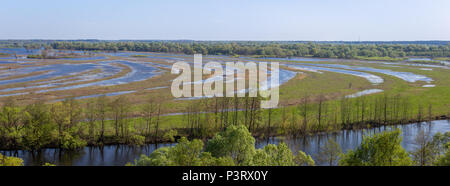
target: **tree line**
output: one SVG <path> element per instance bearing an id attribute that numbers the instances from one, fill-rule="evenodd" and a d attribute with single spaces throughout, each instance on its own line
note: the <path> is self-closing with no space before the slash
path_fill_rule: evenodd
<path id="1" fill-rule="evenodd" d="M 343 129 L 367 128 L 385 125 L 393 125 L 405 123 L 428 121 L 448 117 L 433 112 L 432 105 L 421 102 L 413 102 L 407 97 L 396 95 L 381 94 L 377 96 L 352 98 L 343 97 L 339 100 L 328 100 L 321 94 L 314 102 L 310 96 L 305 95 L 299 105 L 274 109 L 260 109 L 261 97 L 212 98 L 189 102 L 179 120 L 168 122 L 177 122 L 177 127 L 167 127 L 170 123 L 161 119 L 164 112 L 164 106 L 154 97 L 149 98 L 138 106 L 131 105 L 125 96 L 113 98 L 102 96 L 83 103 L 73 98 L 69 98 L 61 102 L 46 104 L 39 102 L 24 106 L 18 106 L 12 99 L 5 102 L 0 110 L 0 149 L 18 149 L 37 150 L 47 147 L 55 147 L 63 149 L 75 150 L 87 145 L 100 146 L 107 144 L 120 144 L 141 145 L 148 143 L 170 142 L 184 136 L 190 139 L 208 139 L 232 125 L 242 125 L 248 128 L 253 136 L 261 138 L 280 135 L 301 136 L 313 133 L 337 131 Z"/>
<path id="2" fill-rule="evenodd" d="M 150 52 L 175 53 L 191 54 L 198 53 L 205 55 L 228 55 L 233 56 L 240 55 L 262 57 L 310 57 L 333 58 L 353 59 L 361 57 L 388 57 L 393 59 L 408 56 L 450 57 L 450 47 L 448 43 L 435 43 L 427 44 L 410 42 L 402 43 L 367 43 L 325 42 L 297 42 L 253 41 L 51 41 L 39 42 L 32 42 L 14 43 L 14 46 L 24 47 L 28 49 L 34 49 L 47 48 L 71 50 L 98 51 L 108 51 L 112 52 L 125 51 Z"/>

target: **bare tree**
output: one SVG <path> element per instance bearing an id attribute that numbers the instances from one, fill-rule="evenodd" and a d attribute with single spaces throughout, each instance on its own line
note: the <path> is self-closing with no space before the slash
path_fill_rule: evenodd
<path id="1" fill-rule="evenodd" d="M 73 98 L 70 98 L 63 101 L 64 106 L 67 108 L 69 120 L 69 124 L 68 126 L 69 128 L 77 125 L 81 119 L 82 113 L 82 109 L 78 101 Z"/>
<path id="2" fill-rule="evenodd" d="M 271 126 L 272 112 L 272 108 L 269 108 L 268 111 L 268 125 L 267 129 L 268 127 L 267 134 L 270 135 Z"/>
<path id="3" fill-rule="evenodd" d="M 89 102 L 87 102 L 86 105 L 85 113 L 84 113 L 89 127 L 88 131 L 89 135 L 89 142 L 91 143 L 95 141 L 95 129 L 96 115 L 97 109 L 94 104 L 95 103 Z"/>
<path id="4" fill-rule="evenodd" d="M 339 160 L 339 155 L 342 154 L 342 150 L 340 146 L 340 145 L 330 138 L 326 144 L 320 148 L 320 152 L 318 154 L 318 161 L 324 164 L 326 164 L 330 166 L 336 165 L 338 160 Z"/>
<path id="5" fill-rule="evenodd" d="M 159 128 L 160 121 L 161 107 L 161 103 L 158 103 L 158 108 L 156 121 L 155 128 L 155 142 L 157 141 Z"/>
<path id="6" fill-rule="evenodd" d="M 154 99 L 151 97 L 150 97 L 144 106 L 143 113 L 146 124 L 146 136 L 149 137 L 150 137 L 151 133 L 151 128 L 152 120 L 156 110 L 156 105 L 155 107 Z"/>
<path id="7" fill-rule="evenodd" d="M 301 116 L 303 117 L 302 130 L 301 128 L 302 133 L 306 133 L 306 131 L 308 123 L 308 98 L 309 98 L 307 93 L 305 93 L 304 97 L 303 97 L 301 106 L 302 108 L 300 110 Z"/>
<path id="8" fill-rule="evenodd" d="M 125 125 L 128 113 L 128 104 L 126 98 L 122 96 L 121 96 L 116 99 L 110 104 L 113 115 L 114 124 L 115 132 L 115 136 L 118 137 L 120 131 L 121 136 L 124 137 L 125 129 Z"/>
<path id="9" fill-rule="evenodd" d="M 323 105 L 326 103 L 324 103 L 325 99 L 323 95 L 319 95 L 318 110 L 317 116 L 318 124 L 317 131 L 320 131 L 322 127 L 323 114 L 323 110 L 327 110 L 323 108 L 327 107 Z"/>
<path id="10" fill-rule="evenodd" d="M 99 121 L 100 121 L 101 127 L 100 132 L 100 136 L 99 141 L 103 142 L 104 138 L 105 128 L 105 121 L 107 116 L 108 104 L 108 98 L 104 95 L 103 95 L 97 98 L 97 100 L 96 105 L 97 103 L 96 110 L 97 108 L 96 116 Z"/>
<path id="11" fill-rule="evenodd" d="M 412 156 L 417 165 L 422 166 L 428 166 L 432 165 L 435 160 L 436 155 L 440 154 L 432 140 L 432 138 L 429 132 L 425 132 L 425 130 L 421 129 L 417 135 L 415 139 L 415 143 L 417 146 L 416 150 L 412 152 L 411 153 Z"/>
<path id="12" fill-rule="evenodd" d="M 421 102 L 420 104 L 419 102 L 417 116 L 417 120 L 418 122 L 422 122 L 423 120 L 423 110 Z"/>

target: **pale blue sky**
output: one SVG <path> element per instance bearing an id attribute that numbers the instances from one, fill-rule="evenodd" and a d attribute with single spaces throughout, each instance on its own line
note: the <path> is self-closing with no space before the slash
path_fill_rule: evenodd
<path id="1" fill-rule="evenodd" d="M 354 41 L 359 39 L 364 40 L 450 40 L 450 0 L 375 0 L 371 1 L 361 0 L 313 0 L 307 1 L 293 0 L 144 0 L 9 0 L 0 2 L 0 39 L 183 39 L 206 40 L 347 40 Z"/>

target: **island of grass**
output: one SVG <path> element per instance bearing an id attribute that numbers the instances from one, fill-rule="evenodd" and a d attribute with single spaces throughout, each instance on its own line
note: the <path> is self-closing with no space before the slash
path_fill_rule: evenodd
<path id="1" fill-rule="evenodd" d="M 376 56 L 376 57 L 357 56 L 357 57 L 354 58 L 357 59 L 362 60 L 366 60 L 383 61 L 387 61 L 394 62 L 403 61 L 407 59 L 408 58 L 398 57 L 391 57 L 387 56 L 381 57 Z"/>
<path id="2" fill-rule="evenodd" d="M 433 60 L 442 61 L 449 61 L 450 63 L 450 57 L 435 57 L 437 58 L 433 58 Z"/>

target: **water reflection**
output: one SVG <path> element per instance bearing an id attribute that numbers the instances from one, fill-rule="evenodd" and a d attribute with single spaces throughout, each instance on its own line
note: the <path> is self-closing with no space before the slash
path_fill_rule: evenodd
<path id="1" fill-rule="evenodd" d="M 71 166 L 122 166 L 129 162 L 132 162 L 142 154 L 148 155 L 156 149 L 161 147 L 175 145 L 173 144 L 149 144 L 141 147 L 124 145 L 109 145 L 102 147 L 86 147 L 79 151 L 75 152 L 64 151 L 54 148 L 43 149 L 37 152 L 26 151 L 22 150 L 16 151 L 0 151 L 3 154 L 9 156 L 15 156 L 23 159 L 25 165 L 41 165 L 45 163 L 50 163 L 58 165 Z"/>
<path id="2" fill-rule="evenodd" d="M 317 160 L 318 154 L 323 146 L 327 143 L 329 139 L 332 139 L 340 145 L 344 152 L 358 147 L 365 133 L 369 135 L 385 131 L 389 131 L 395 128 L 399 128 L 402 132 L 402 146 L 408 151 L 413 151 L 416 147 L 415 138 L 421 129 L 430 135 L 433 135 L 439 132 L 443 133 L 450 130 L 450 124 L 448 120 L 437 120 L 435 121 L 404 125 L 390 126 L 385 126 L 362 130 L 344 130 L 336 133 L 322 134 L 311 135 L 292 139 L 293 138 L 283 138 L 279 137 L 258 141 L 256 145 L 258 149 L 268 144 L 277 144 L 283 140 L 291 149 L 295 153 L 300 150 L 312 156 L 314 160 Z"/>

